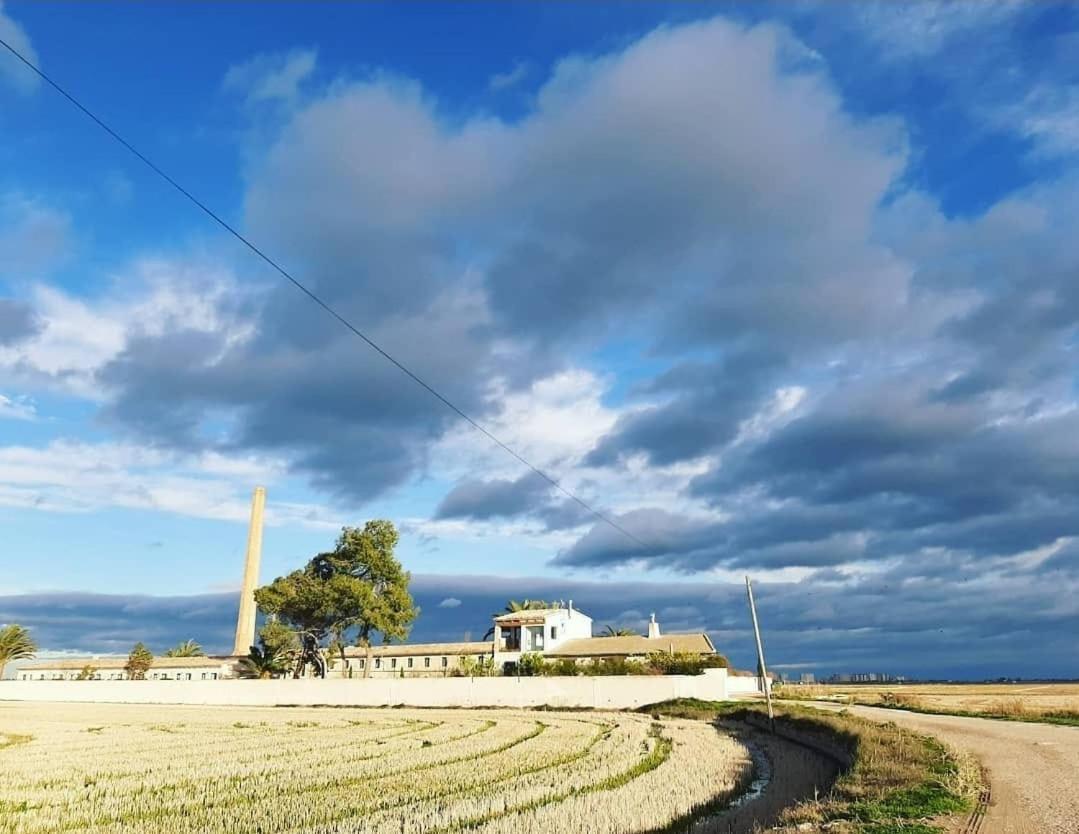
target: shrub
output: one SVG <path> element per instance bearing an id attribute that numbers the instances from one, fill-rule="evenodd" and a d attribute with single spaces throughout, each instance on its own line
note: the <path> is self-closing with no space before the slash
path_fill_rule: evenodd
<path id="1" fill-rule="evenodd" d="M 526 653 L 521 656 L 517 663 L 516 672 L 519 676 L 525 677 L 536 676 L 542 674 L 544 667 L 544 661 L 541 655 L 534 653 Z"/>
<path id="2" fill-rule="evenodd" d="M 582 670 L 578 664 L 574 659 L 566 658 L 546 662 L 543 667 L 542 673 L 547 676 L 575 676 L 581 674 Z"/>
<path id="3" fill-rule="evenodd" d="M 654 652 L 648 655 L 648 664 L 657 674 L 672 675 L 696 675 L 701 673 L 704 667 L 704 661 L 700 655 L 683 652 L 670 653 L 660 652 Z"/>

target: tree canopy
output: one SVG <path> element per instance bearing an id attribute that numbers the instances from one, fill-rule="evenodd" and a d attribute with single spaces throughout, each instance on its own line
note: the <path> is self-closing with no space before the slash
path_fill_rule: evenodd
<path id="1" fill-rule="evenodd" d="M 627 628 L 616 628 L 611 625 L 607 625 L 601 633 L 601 636 L 606 637 L 625 636 L 629 636 L 637 634 L 634 630 Z"/>
<path id="2" fill-rule="evenodd" d="M 166 657 L 204 657 L 205 653 L 200 644 L 191 638 L 164 652 Z"/>
<path id="3" fill-rule="evenodd" d="M 391 521 L 371 520 L 362 528 L 344 527 L 333 550 L 315 555 L 304 567 L 255 590 L 255 599 L 259 610 L 275 617 L 287 627 L 312 633 L 321 642 L 331 636 L 341 641 L 352 635 L 358 645 L 369 645 L 376 634 L 384 642 L 405 638 L 418 611 L 408 590 L 410 577 L 393 554 L 399 536 Z"/>
<path id="4" fill-rule="evenodd" d="M 26 628 L 17 624 L 10 624 L 0 627 L 0 677 L 2 677 L 6 664 L 11 661 L 27 659 L 34 657 L 37 647 L 35 642 Z"/>
<path id="5" fill-rule="evenodd" d="M 153 664 L 154 657 L 150 650 L 141 642 L 137 642 L 134 646 L 124 667 L 130 678 L 134 680 L 141 680 L 145 678 L 145 674 Z"/>

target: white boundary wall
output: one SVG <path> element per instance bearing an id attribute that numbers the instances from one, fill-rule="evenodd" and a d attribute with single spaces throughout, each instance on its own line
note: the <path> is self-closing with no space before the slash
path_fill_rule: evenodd
<path id="1" fill-rule="evenodd" d="M 124 703 L 255 706 L 312 705 L 353 706 L 477 707 L 533 707 L 537 706 L 622 709 L 633 708 L 674 698 L 697 698 L 705 700 L 726 700 L 733 695 L 756 691 L 757 678 L 728 678 L 727 669 L 711 669 L 698 676 L 647 676 L 442 678 L 382 679 L 164 681 L 0 681 L 0 701 Z M 755 687 L 750 691 L 745 688 L 749 682 Z"/>

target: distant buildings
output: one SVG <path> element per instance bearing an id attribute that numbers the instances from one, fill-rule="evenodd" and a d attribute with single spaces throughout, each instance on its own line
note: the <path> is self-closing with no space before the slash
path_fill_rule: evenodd
<path id="1" fill-rule="evenodd" d="M 904 676 L 897 676 L 886 673 L 869 672 L 867 673 L 848 673 L 834 674 L 827 679 L 827 683 L 836 684 L 863 683 L 901 683 L 908 679 Z"/>

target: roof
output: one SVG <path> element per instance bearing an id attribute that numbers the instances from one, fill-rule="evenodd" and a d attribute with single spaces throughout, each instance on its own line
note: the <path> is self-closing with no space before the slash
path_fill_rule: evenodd
<path id="1" fill-rule="evenodd" d="M 646 655 L 653 652 L 666 652 L 704 654 L 714 654 L 715 649 L 706 633 L 690 633 L 688 634 L 669 634 L 654 638 L 637 635 L 586 638 L 569 640 L 556 648 L 545 653 L 547 657 L 588 657 Z"/>
<path id="2" fill-rule="evenodd" d="M 20 666 L 19 671 L 37 670 L 78 671 L 89 665 L 95 669 L 123 669 L 129 660 L 125 657 L 105 657 L 101 658 L 86 657 L 82 658 L 60 658 L 35 662 Z M 159 669 L 219 668 L 225 664 L 223 660 L 203 656 L 198 657 L 155 657 L 150 668 Z"/>
<path id="3" fill-rule="evenodd" d="M 405 644 L 372 646 L 371 653 L 373 657 L 401 656 L 423 656 L 444 655 L 453 656 L 483 654 L 489 654 L 493 652 L 493 642 L 479 642 L 431 643 L 423 644 Z M 362 647 L 347 647 L 345 651 L 346 657 L 366 657 L 367 650 Z"/>

